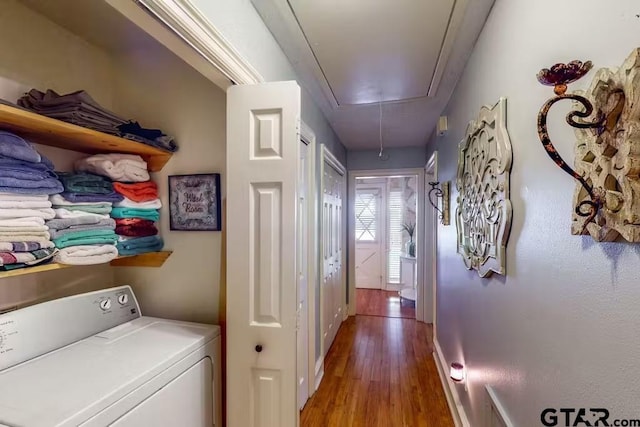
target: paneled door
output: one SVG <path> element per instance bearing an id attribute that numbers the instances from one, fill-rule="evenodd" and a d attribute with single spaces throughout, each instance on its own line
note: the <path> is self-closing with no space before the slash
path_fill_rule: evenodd
<path id="1" fill-rule="evenodd" d="M 375 185 L 369 184 L 357 184 L 355 198 L 355 252 L 356 288 L 382 289 L 384 272 L 382 267 L 385 259 L 385 236 L 384 232 L 385 214 L 385 207 L 383 201 L 383 197 L 386 186 L 382 184 Z"/>
<path id="2" fill-rule="evenodd" d="M 298 299 L 297 241 L 298 169 L 300 162 L 300 89 L 295 82 L 276 82 L 256 85 L 238 85 L 228 88 L 227 98 L 227 285 L 227 427 L 296 427 L 299 423 L 296 348 L 296 331 Z"/>
<path id="3" fill-rule="evenodd" d="M 333 342 L 343 318 L 343 308 L 346 295 L 346 290 L 344 286 L 343 268 L 344 240 L 343 201 L 346 183 L 344 167 L 324 148 L 323 155 L 323 171 L 322 178 L 323 182 L 322 207 L 322 243 L 323 265 L 322 291 L 323 315 L 322 323 L 323 327 L 323 347 L 325 356 Z"/>
<path id="4" fill-rule="evenodd" d="M 309 252 L 308 241 L 308 233 L 309 193 L 308 195 L 310 161 L 309 156 L 309 146 L 301 139 L 300 144 L 300 156 L 298 172 L 298 187 L 297 236 L 298 248 L 296 253 L 298 273 L 297 277 L 298 293 L 297 355 L 298 395 L 298 407 L 302 410 L 309 397 L 309 333 L 308 310 L 308 288 L 309 284 L 308 271 L 308 256 Z"/>

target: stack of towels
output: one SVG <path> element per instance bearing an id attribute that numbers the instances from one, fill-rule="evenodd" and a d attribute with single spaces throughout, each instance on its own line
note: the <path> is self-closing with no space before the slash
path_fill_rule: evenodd
<path id="1" fill-rule="evenodd" d="M 51 259 L 56 253 L 48 228 L 44 221 L 53 218 L 55 214 L 48 196 L 60 192 L 64 189 L 57 177 L 52 164 L 46 157 L 39 154 L 28 141 L 10 132 L 0 131 L 0 269 L 7 270 L 43 263 Z"/>
<path id="2" fill-rule="evenodd" d="M 162 239 L 158 235 L 158 230 L 155 224 L 159 219 L 159 210 L 162 204 L 158 196 L 157 186 L 150 178 L 146 163 L 140 156 L 124 154 L 100 154 L 76 161 L 75 168 L 77 172 L 88 172 L 106 177 L 113 180 L 113 189 L 121 199 L 114 202 L 111 216 L 115 221 L 115 232 L 118 236 L 117 249 L 119 254 L 124 256 L 157 251 L 161 250 L 164 244 Z"/>
<path id="3" fill-rule="evenodd" d="M 101 106 L 87 92 L 83 90 L 61 95 L 50 89 L 45 92 L 40 91 L 36 89 L 32 89 L 18 100 L 18 106 L 36 113 L 98 131 L 119 136 L 138 142 L 173 152 L 179 148 L 172 137 L 165 134 L 160 129 L 150 129 L 144 128 L 134 121 L 127 121 Z"/>
<path id="4" fill-rule="evenodd" d="M 122 200 L 122 196 L 116 193 L 110 180 L 98 175 L 87 173 L 65 173 L 59 172 L 58 176 L 64 188 L 63 192 L 49 197 L 55 214 L 55 218 L 47 222 L 53 242 L 59 250 L 55 257 L 56 261 L 64 264 L 83 265 L 106 263 L 117 257 L 118 253 L 116 248 L 117 238 L 115 231 L 115 222 L 110 216 L 113 203 Z"/>

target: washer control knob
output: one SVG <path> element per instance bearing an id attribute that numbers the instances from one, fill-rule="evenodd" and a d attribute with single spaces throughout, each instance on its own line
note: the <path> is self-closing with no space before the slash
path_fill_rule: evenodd
<path id="1" fill-rule="evenodd" d="M 106 311 L 110 309 L 112 303 L 110 298 L 107 298 L 100 301 L 100 308 L 104 311 Z"/>
<path id="2" fill-rule="evenodd" d="M 118 296 L 118 302 L 120 305 L 124 305 L 128 303 L 129 299 L 127 294 L 122 294 Z"/>

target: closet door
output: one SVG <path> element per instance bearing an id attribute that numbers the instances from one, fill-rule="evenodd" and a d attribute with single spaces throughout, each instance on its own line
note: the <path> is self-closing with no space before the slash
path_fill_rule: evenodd
<path id="1" fill-rule="evenodd" d="M 343 318 L 343 308 L 346 295 L 345 283 L 343 273 L 344 237 L 342 199 L 345 192 L 345 169 L 323 146 L 322 181 L 323 190 L 322 217 L 322 238 L 323 270 L 322 291 L 323 317 L 322 321 L 323 331 L 323 344 L 324 356 L 327 353 L 336 335 Z"/>
<path id="2" fill-rule="evenodd" d="M 231 86 L 227 93 L 227 351 L 227 426 L 232 427 L 294 427 L 299 424 L 296 347 L 297 299 L 296 222 L 299 151 L 300 90 L 296 82 L 277 82 L 264 84 Z"/>

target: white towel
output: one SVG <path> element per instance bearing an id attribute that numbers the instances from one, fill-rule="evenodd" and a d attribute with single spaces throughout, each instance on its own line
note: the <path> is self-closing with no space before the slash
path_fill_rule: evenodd
<path id="1" fill-rule="evenodd" d="M 6 234 L 15 233 L 32 234 L 29 232 L 39 232 L 48 231 L 49 227 L 45 225 L 20 226 L 4 226 L 0 225 L 0 233 Z"/>
<path id="2" fill-rule="evenodd" d="M 53 209 L 49 208 L 41 208 L 37 209 L 0 209 L 0 218 L 10 218 L 33 217 L 39 217 L 45 219 L 52 219 L 55 217 L 55 213 Z"/>
<path id="3" fill-rule="evenodd" d="M 76 171 L 90 172 L 95 174 L 110 177 L 113 181 L 132 182 L 142 182 L 150 180 L 146 162 L 140 156 L 134 155 L 113 153 L 111 154 L 101 154 L 95 155 L 82 159 L 76 161 L 74 166 Z"/>
<path id="4" fill-rule="evenodd" d="M 161 200 L 159 198 L 154 200 L 143 202 L 136 202 L 126 197 L 122 201 L 114 203 L 114 207 L 134 208 L 145 209 L 160 209 L 162 206 Z"/>
<path id="5" fill-rule="evenodd" d="M 18 208 L 16 209 L 45 208 L 49 208 L 53 205 L 49 200 L 35 200 L 31 201 L 27 200 L 4 200 L 0 199 L 0 209 L 11 209 Z"/>
<path id="6" fill-rule="evenodd" d="M 59 194 L 54 194 L 49 197 L 50 203 L 56 206 L 84 206 L 89 205 L 93 206 L 97 205 L 112 206 L 112 202 L 71 202 L 67 200 Z"/>
<path id="7" fill-rule="evenodd" d="M 0 200 L 5 201 L 44 201 L 48 200 L 49 196 L 47 195 L 31 195 L 15 193 L 0 192 Z"/>
<path id="8" fill-rule="evenodd" d="M 99 214 L 82 211 L 71 211 L 67 209 L 61 208 L 53 209 L 55 213 L 55 218 L 59 218 L 62 219 L 67 218 L 71 218 L 85 216 L 90 216 L 100 218 L 110 218 L 110 215 L 106 214 Z"/>
<path id="9" fill-rule="evenodd" d="M 49 239 L 41 236 L 37 234 L 29 235 L 25 234 L 18 236 L 4 235 L 0 235 L 0 242 L 24 242 L 26 241 L 31 242 L 35 242 L 43 244 L 51 241 Z"/>
<path id="10" fill-rule="evenodd" d="M 5 227 L 27 227 L 45 225 L 45 220 L 41 217 L 22 217 L 20 218 L 10 218 L 0 219 L 0 226 Z"/>
<path id="11" fill-rule="evenodd" d="M 0 229 L 0 237 L 13 238 L 9 241 L 28 241 L 29 239 L 22 238 L 23 236 L 34 237 L 36 236 L 42 239 L 50 240 L 50 235 L 49 231 L 13 231 L 15 230 L 8 231 L 4 231 Z"/>
<path id="12" fill-rule="evenodd" d="M 117 250 L 114 245 L 80 245 L 78 246 L 72 246 L 61 249 L 59 251 L 54 258 L 54 262 L 72 265 L 89 265 L 107 263 L 109 262 L 118 256 Z"/>

